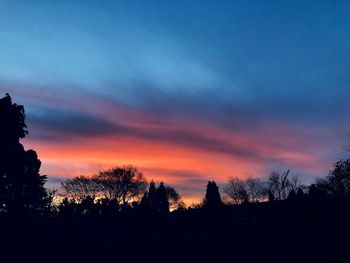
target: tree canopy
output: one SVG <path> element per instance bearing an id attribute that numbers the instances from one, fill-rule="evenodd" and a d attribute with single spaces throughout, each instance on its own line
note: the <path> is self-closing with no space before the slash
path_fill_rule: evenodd
<path id="1" fill-rule="evenodd" d="M 79 201 L 89 198 L 95 199 L 96 197 L 105 198 L 116 201 L 119 206 L 124 206 L 135 200 L 139 200 L 146 190 L 147 184 L 144 176 L 135 166 L 128 166 L 118 167 L 117 167 L 99 172 L 98 174 L 91 177 L 82 176 L 78 176 L 71 179 L 68 179 L 61 183 L 63 188 L 69 197 L 77 199 Z"/>
<path id="2" fill-rule="evenodd" d="M 333 170 L 331 170 L 328 176 L 322 179 L 316 180 L 316 183 L 310 186 L 310 194 L 314 196 L 321 196 L 333 198 L 350 199 L 350 159 L 345 159 L 347 160 L 343 160 L 337 161 L 334 165 Z"/>
<path id="3" fill-rule="evenodd" d="M 40 171 L 41 163 L 35 151 L 33 150 L 25 150 L 23 146 L 19 141 L 26 136 L 27 132 L 26 128 L 25 119 L 26 115 L 23 106 L 13 103 L 11 98 L 8 94 L 0 100 L 0 121 L 1 125 L 0 134 L 0 210 L 10 214 L 24 214 L 41 212 L 47 208 L 51 200 L 44 187 L 46 176 L 40 176 Z"/>
<path id="4" fill-rule="evenodd" d="M 204 207 L 207 208 L 217 208 L 221 206 L 222 204 L 221 195 L 220 197 L 219 189 L 215 182 L 216 181 L 208 181 L 205 198 L 204 201 Z"/>

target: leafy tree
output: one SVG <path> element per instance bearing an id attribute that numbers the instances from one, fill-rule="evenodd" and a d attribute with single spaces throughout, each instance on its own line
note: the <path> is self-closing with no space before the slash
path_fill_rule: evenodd
<path id="1" fill-rule="evenodd" d="M 25 120 L 26 116 L 23 106 L 12 103 L 11 96 L 7 95 L 0 100 L 0 121 L 1 125 L 0 134 L 0 210 L 7 213 L 21 215 L 35 213 L 42 213 L 47 210 L 51 202 L 51 197 L 46 191 L 44 187 L 46 177 L 39 174 L 41 163 L 35 151 L 31 150 L 26 151 L 19 141 L 27 135 Z"/>
<path id="2" fill-rule="evenodd" d="M 19 143 L 19 140 L 23 138 L 28 134 L 27 127 L 25 123 L 25 119 L 26 117 L 24 107 L 21 105 L 17 105 L 16 103 L 12 103 L 12 100 L 9 94 L 5 94 L 7 95 L 0 100 L 0 119 L 1 123 L 0 136 L 0 140 L 1 146 L 8 145 L 12 148 L 14 144 Z"/>
<path id="3" fill-rule="evenodd" d="M 204 207 L 207 208 L 214 209 L 212 208 L 217 208 L 222 206 L 222 201 L 220 196 L 219 189 L 215 182 L 216 181 L 208 181 L 205 198 L 204 201 Z"/>
<path id="4" fill-rule="evenodd" d="M 329 174 L 326 178 L 322 179 L 318 179 L 315 184 L 311 185 L 309 192 L 310 196 L 323 196 L 325 197 L 346 199 L 350 198 L 350 159 L 342 160 L 335 163 L 333 170 L 331 170 Z"/>

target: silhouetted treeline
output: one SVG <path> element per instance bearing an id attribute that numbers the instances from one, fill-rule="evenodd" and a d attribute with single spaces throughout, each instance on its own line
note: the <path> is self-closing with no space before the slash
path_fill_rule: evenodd
<path id="1" fill-rule="evenodd" d="M 134 166 L 119 166 L 100 172 L 92 176 L 80 176 L 68 179 L 61 183 L 65 198 L 57 203 L 54 202 L 54 193 L 44 188 L 47 177 L 40 174 L 41 163 L 34 150 L 25 150 L 20 141 L 28 133 L 26 124 L 24 107 L 13 103 L 10 96 L 6 95 L 0 101 L 0 224 L 3 247 L 30 252 L 35 251 L 38 239 L 41 245 L 41 253 L 52 250 L 65 244 L 65 249 L 55 253 L 61 254 L 74 253 L 88 257 L 89 253 L 99 254 L 99 258 L 117 258 L 148 257 L 150 251 L 166 254 L 183 261 L 185 256 L 194 256 L 194 261 L 211 259 L 216 263 L 220 258 L 224 260 L 260 260 L 264 258 L 278 262 L 348 262 L 350 257 L 344 252 L 349 243 L 350 231 L 350 159 L 338 161 L 328 175 L 309 186 L 303 185 L 296 176 L 291 176 L 289 170 L 283 173 L 274 172 L 265 180 L 249 176 L 245 178 L 230 177 L 224 187 L 225 198 L 221 197 L 218 185 L 213 181 L 209 181 L 201 203 L 186 208 L 179 193 L 172 187 L 162 182 L 157 184 L 153 181 L 148 183 L 144 175 Z"/>

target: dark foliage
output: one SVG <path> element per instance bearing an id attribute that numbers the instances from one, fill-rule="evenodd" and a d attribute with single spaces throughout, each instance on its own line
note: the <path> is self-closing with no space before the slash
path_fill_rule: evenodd
<path id="1" fill-rule="evenodd" d="M 1 212 L 19 216 L 42 213 L 47 212 L 50 206 L 51 199 L 44 188 L 44 184 L 46 180 L 46 176 L 40 176 L 39 171 L 40 171 L 41 163 L 37 156 L 36 152 L 32 150 L 25 150 L 19 141 L 28 133 L 26 129 L 25 120 L 25 114 L 23 106 L 12 103 L 11 97 L 7 94 L 4 98 L 0 99 L 0 121 L 1 125 L 0 134 L 0 208 Z"/>
<path id="2" fill-rule="evenodd" d="M 222 202 L 218 187 L 214 181 L 208 181 L 205 198 L 204 201 L 204 207 L 208 209 L 212 209 L 219 208 L 222 206 Z"/>
<path id="3" fill-rule="evenodd" d="M 153 180 L 152 182 L 151 180 L 148 191 L 146 192 L 141 200 L 139 207 L 144 211 L 148 211 L 154 213 L 167 214 L 172 205 L 172 209 L 178 208 L 182 208 L 182 204 L 180 195 L 176 191 L 173 187 L 166 186 L 162 181 L 157 188 Z"/>
<path id="4" fill-rule="evenodd" d="M 316 198 L 325 198 L 346 199 L 350 199 L 350 159 L 346 159 L 348 160 L 343 160 L 339 161 L 334 164 L 334 168 L 325 179 L 318 179 L 315 184 L 310 185 L 310 196 Z"/>

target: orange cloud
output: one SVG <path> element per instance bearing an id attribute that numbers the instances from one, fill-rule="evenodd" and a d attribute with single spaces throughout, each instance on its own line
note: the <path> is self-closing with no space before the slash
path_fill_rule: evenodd
<path id="1" fill-rule="evenodd" d="M 69 177 L 84 174 L 93 174 L 101 170 L 114 166 L 132 164 L 140 168 L 149 180 L 164 181 L 168 184 L 178 186 L 180 192 L 188 202 L 198 201 L 203 198 L 207 180 L 213 179 L 220 183 L 225 182 L 229 176 L 243 176 L 246 172 L 250 172 L 259 177 L 267 176 L 266 165 L 269 160 L 284 162 L 288 165 L 302 167 L 307 170 L 317 168 L 319 164 L 310 155 L 285 147 L 270 148 L 269 144 L 277 140 L 267 135 L 256 138 L 252 134 L 232 135 L 224 131 L 210 131 L 210 134 L 216 134 L 211 138 L 225 138 L 227 145 L 237 145 L 234 147 L 252 149 L 252 155 L 246 155 L 227 151 L 222 152 L 200 147 L 189 142 L 188 145 L 172 141 L 168 142 L 163 140 L 159 141 L 155 138 L 138 138 L 131 136 L 116 136 L 85 138 L 63 141 L 57 141 L 25 140 L 26 147 L 36 149 L 43 163 L 42 173 L 50 175 Z"/>

